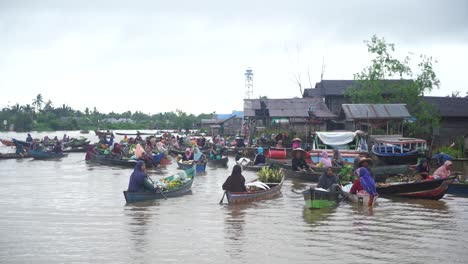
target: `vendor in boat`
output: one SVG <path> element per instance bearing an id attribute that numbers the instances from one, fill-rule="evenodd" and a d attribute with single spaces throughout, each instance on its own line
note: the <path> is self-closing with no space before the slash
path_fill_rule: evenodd
<path id="1" fill-rule="evenodd" d="M 146 172 L 146 166 L 144 162 L 144 161 L 139 160 L 137 163 L 132 174 L 131 174 L 128 187 L 128 192 L 136 192 L 149 191 L 154 192 L 157 190 L 156 189 L 151 182 Z"/>
<path id="2" fill-rule="evenodd" d="M 240 165 L 236 164 L 233 168 L 231 175 L 227 178 L 222 187 L 223 190 L 231 192 L 246 192 L 245 181 L 246 181 L 244 177 L 241 172 L 242 172 L 242 169 Z"/>
<path id="3" fill-rule="evenodd" d="M 292 162 L 292 170 L 295 171 L 301 171 L 310 170 L 310 167 L 305 160 L 305 151 L 301 148 L 297 148 L 292 151 L 292 157 L 293 155 Z"/>
<path id="4" fill-rule="evenodd" d="M 61 142 L 56 141 L 56 142 L 53 148 L 53 152 L 58 154 L 63 152 L 62 147 L 60 143 Z"/>
<path id="5" fill-rule="evenodd" d="M 112 149 L 111 154 L 117 156 L 121 155 L 122 149 L 120 144 L 116 142 L 115 144 L 114 142 L 114 145 Z"/>
<path id="6" fill-rule="evenodd" d="M 301 143 L 301 139 L 299 138 L 294 138 L 292 141 L 292 149 L 294 149 L 299 148 Z"/>
<path id="7" fill-rule="evenodd" d="M 332 164 L 337 167 L 341 167 L 345 165 L 344 162 L 344 161 L 339 150 L 338 149 L 334 149 L 333 152 L 333 157 Z"/>
<path id="8" fill-rule="evenodd" d="M 264 151 L 263 147 L 258 147 L 257 149 L 257 153 L 254 159 L 254 165 L 264 164 L 266 163 L 265 154 L 264 156 Z"/>
<path id="9" fill-rule="evenodd" d="M 366 168 L 367 170 L 370 174 L 373 179 L 374 177 L 372 170 L 371 171 L 370 167 L 373 161 L 369 158 L 362 158 L 358 160 L 358 169 L 355 170 L 356 176 L 359 176 L 358 171 L 359 168 Z"/>
<path id="10" fill-rule="evenodd" d="M 191 148 L 186 148 L 185 153 L 182 157 L 182 161 L 193 161 L 194 159 L 194 155 L 191 150 Z"/>
<path id="11" fill-rule="evenodd" d="M 20 156 L 24 156 L 26 153 L 24 148 L 22 144 L 17 144 L 15 141 L 16 150 L 15 154 Z"/>
<path id="12" fill-rule="evenodd" d="M 30 136 L 32 135 L 28 133 L 27 135 L 26 142 L 31 143 L 33 140 L 32 136 Z"/>
<path id="13" fill-rule="evenodd" d="M 427 159 L 423 158 L 416 167 L 416 171 L 420 176 L 423 180 L 428 178 L 427 177 L 429 176 L 430 168 Z"/>
<path id="14" fill-rule="evenodd" d="M 433 178 L 436 179 L 444 179 L 450 177 L 453 164 L 450 160 L 446 160 L 443 165 L 438 168 L 433 174 Z"/>
<path id="15" fill-rule="evenodd" d="M 194 147 L 193 155 L 193 159 L 196 163 L 201 164 L 205 163 L 205 155 L 200 151 L 198 147 L 196 147 L 195 149 Z"/>
<path id="16" fill-rule="evenodd" d="M 276 148 L 278 149 L 282 149 L 283 147 L 282 143 L 284 142 L 281 140 L 280 139 L 277 143 Z"/>
<path id="17" fill-rule="evenodd" d="M 143 141 L 143 140 L 139 131 L 137 131 L 137 135 L 135 139 L 136 142 L 140 142 Z"/>
<path id="18" fill-rule="evenodd" d="M 218 150 L 216 145 L 214 144 L 212 144 L 210 151 L 210 160 L 219 160 L 221 159 L 221 155 L 219 150 Z"/>
<path id="19" fill-rule="evenodd" d="M 437 154 L 432 157 L 433 160 L 434 158 L 437 162 L 437 165 L 440 166 L 442 166 L 446 161 L 451 160 L 452 160 L 452 157 L 449 155 L 442 152 L 441 152 Z"/>
<path id="20" fill-rule="evenodd" d="M 323 166 L 324 167 L 332 167 L 332 162 L 328 155 L 328 152 L 325 150 L 324 149 L 321 153 L 321 157 L 319 161 Z"/>
<path id="21" fill-rule="evenodd" d="M 206 139 L 204 135 L 202 133 L 202 135 L 198 143 L 200 144 L 197 144 L 201 147 L 204 147 L 206 143 Z"/>
<path id="22" fill-rule="evenodd" d="M 375 182 L 370 173 L 368 169 L 364 167 L 362 167 L 357 170 L 359 177 L 357 180 L 355 180 L 350 190 L 351 195 L 352 194 L 356 194 L 360 192 L 360 191 L 364 191 L 368 193 L 371 197 L 378 196 L 378 194 L 376 190 L 376 186 Z M 369 203 L 370 207 L 372 205 L 371 201 L 373 201 L 373 199 L 369 199 Z"/>
<path id="23" fill-rule="evenodd" d="M 320 188 L 332 191 L 336 191 L 342 187 L 339 184 L 338 178 L 333 172 L 332 168 L 328 167 L 325 171 L 323 175 L 320 176 L 319 181 L 316 188 Z"/>
<path id="24" fill-rule="evenodd" d="M 45 136 L 43 140 L 43 144 L 47 146 L 48 144 L 49 146 L 50 140 L 48 136 L 47 136 Z"/>

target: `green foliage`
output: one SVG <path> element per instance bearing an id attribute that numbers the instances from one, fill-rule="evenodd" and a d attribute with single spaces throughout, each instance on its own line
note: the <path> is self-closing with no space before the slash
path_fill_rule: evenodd
<path id="1" fill-rule="evenodd" d="M 440 84 L 435 72 L 433 66 L 436 61 L 431 57 L 420 55 L 419 60 L 416 64 L 416 67 L 412 67 L 412 58 L 408 56 L 401 59 L 395 58 L 393 54 L 395 51 L 395 44 L 386 42 L 385 38 L 380 38 L 375 35 L 369 41 L 365 41 L 368 51 L 372 57 L 370 65 L 366 67 L 360 72 L 355 74 L 356 85 L 350 88 L 345 91 L 345 96 L 349 97 L 353 103 L 405 103 L 412 114 L 416 119 L 416 121 L 407 125 L 407 132 L 409 136 L 426 136 L 432 134 L 432 128 L 438 127 L 440 119 L 436 109 L 422 100 L 422 96 L 434 88 L 438 88 Z M 383 80 L 397 79 L 401 82 L 390 82 Z"/>
<path id="2" fill-rule="evenodd" d="M 346 165 L 342 167 L 339 173 L 340 181 L 341 184 L 343 185 L 352 181 L 353 171 L 353 166 L 349 165 Z"/>
<path id="3" fill-rule="evenodd" d="M 259 180 L 262 182 L 267 183 L 280 183 L 283 177 L 283 172 L 282 170 L 277 168 L 273 168 L 263 167 L 258 173 Z"/>
<path id="4" fill-rule="evenodd" d="M 456 144 L 453 146 L 443 146 L 437 149 L 436 153 L 440 153 L 442 152 L 449 155 L 454 158 L 463 158 L 464 156 L 463 138 L 462 138 L 461 143 L 459 139 L 457 139 L 454 143 Z"/>
<path id="5" fill-rule="evenodd" d="M 28 104 L 22 106 L 18 104 L 11 106 L 4 107 L 0 112 L 0 121 L 7 120 L 8 124 L 14 124 L 15 131 L 28 131 L 35 130 L 40 131 L 63 130 L 72 130 L 85 129 L 90 130 L 97 129 L 183 129 L 187 130 L 195 128 L 203 118 L 209 118 L 211 114 L 201 114 L 197 116 L 179 110 L 151 115 L 146 114 L 139 111 L 133 112 L 129 111 L 122 113 L 116 113 L 112 112 L 107 114 L 99 112 L 95 106 L 92 111 L 87 107 L 84 112 L 76 110 L 65 104 L 57 107 L 49 100 L 45 103 L 41 93 L 33 99 L 32 105 Z M 110 123 L 105 120 L 109 118 L 121 119 L 123 118 L 130 119 L 135 122 Z M 5 126 L 1 125 L 0 130 L 5 129 Z"/>

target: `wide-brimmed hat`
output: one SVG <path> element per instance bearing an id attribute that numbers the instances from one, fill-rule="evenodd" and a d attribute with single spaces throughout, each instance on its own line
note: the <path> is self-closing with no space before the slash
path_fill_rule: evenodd
<path id="1" fill-rule="evenodd" d="M 295 155 L 296 152 L 302 152 L 300 153 L 304 154 L 307 152 L 301 148 L 295 148 L 297 149 L 293 149 L 291 153 L 293 154 L 291 155 Z"/>
<path id="2" fill-rule="evenodd" d="M 374 161 L 370 158 L 366 158 L 368 157 L 364 158 L 363 158 L 359 160 L 358 165 L 359 166 L 361 166 L 363 162 L 368 162 L 370 164 L 374 163 L 372 162 Z"/>
<path id="3" fill-rule="evenodd" d="M 303 141 L 301 139 L 296 137 L 297 138 L 292 139 L 292 141 Z"/>

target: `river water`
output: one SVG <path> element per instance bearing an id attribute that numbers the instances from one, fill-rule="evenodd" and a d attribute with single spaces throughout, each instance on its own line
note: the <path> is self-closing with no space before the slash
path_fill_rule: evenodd
<path id="1" fill-rule="evenodd" d="M 127 186 L 132 169 L 115 168 L 84 163 L 84 153 L 73 153 L 60 161 L 12 160 L 0 160 L 0 213 L 0 263 L 174 263 L 178 262 L 197 263 L 441 263 L 466 263 L 468 258 L 468 199 L 447 195 L 440 201 L 411 200 L 403 199 L 390 200 L 381 198 L 379 206 L 371 211 L 344 203 L 332 210 L 314 210 L 304 209 L 304 201 L 300 191 L 308 186 L 304 183 L 288 181 L 283 186 L 281 195 L 273 199 L 241 206 L 218 205 L 222 195 L 221 186 L 231 169 L 209 169 L 206 175 L 196 177 L 191 194 L 179 198 L 126 205 L 122 192 Z M 176 172 L 175 163 L 150 174 L 154 178 Z M 0 138 L 15 136 L 23 140 L 24 134 L 3 134 Z M 255 173 L 245 172 L 244 176 L 249 180 L 255 178 Z M 2 154 L 12 150 L 6 147 L 0 147 Z M 234 161 L 230 160 L 229 166 L 233 167 Z"/>

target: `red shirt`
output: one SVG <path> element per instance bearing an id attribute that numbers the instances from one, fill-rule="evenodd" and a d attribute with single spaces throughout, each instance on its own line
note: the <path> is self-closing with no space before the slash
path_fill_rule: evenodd
<path id="1" fill-rule="evenodd" d="M 359 179 L 357 179 L 353 184 L 350 190 L 351 195 L 352 194 L 355 194 L 360 191 L 364 189 L 361 184 Z"/>

